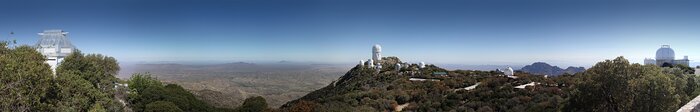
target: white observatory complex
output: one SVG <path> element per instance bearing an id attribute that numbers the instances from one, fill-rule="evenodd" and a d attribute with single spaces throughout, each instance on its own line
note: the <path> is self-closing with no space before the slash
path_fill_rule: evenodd
<path id="1" fill-rule="evenodd" d="M 381 56 L 381 46 L 377 44 L 375 44 L 372 48 L 372 57 L 366 61 L 361 60 L 360 62 L 360 66 L 365 66 L 365 65 L 371 68 L 381 69 L 382 67 L 381 63 L 380 61 L 382 57 Z"/>
<path id="2" fill-rule="evenodd" d="M 670 48 L 670 45 L 663 45 L 656 51 L 656 55 L 655 59 L 652 59 L 648 58 L 644 60 L 644 64 L 651 65 L 664 66 L 662 65 L 667 64 L 674 65 L 679 64 L 687 66 L 689 66 L 689 61 L 688 56 L 684 56 L 684 57 L 685 58 L 676 60 L 675 58 L 675 54 L 674 50 Z"/>
<path id="3" fill-rule="evenodd" d="M 36 50 L 46 57 L 46 63 L 50 65 L 55 74 L 55 72 L 57 67 L 63 60 L 63 59 L 75 50 L 75 46 L 73 46 L 67 37 L 68 32 L 59 29 L 56 29 L 52 30 L 46 30 L 42 33 L 38 33 L 39 36 L 40 34 L 40 39 L 37 43 L 36 46 Z"/>

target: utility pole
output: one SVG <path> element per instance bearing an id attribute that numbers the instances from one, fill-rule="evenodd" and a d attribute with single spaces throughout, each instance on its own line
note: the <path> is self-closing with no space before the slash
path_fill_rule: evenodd
<path id="1" fill-rule="evenodd" d="M 12 30 L 9 35 L 9 39 L 8 37 L 9 40 L 8 41 L 12 40 L 10 41 L 12 42 L 8 42 L 10 45 L 9 44 L 10 48 L 14 48 L 14 47 L 17 42 L 16 43 L 16 39 L 13 38 L 14 34 L 14 33 Z"/>

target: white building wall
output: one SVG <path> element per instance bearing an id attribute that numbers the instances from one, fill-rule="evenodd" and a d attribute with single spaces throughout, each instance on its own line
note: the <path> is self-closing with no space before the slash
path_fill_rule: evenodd
<path id="1" fill-rule="evenodd" d="M 679 64 L 689 66 L 689 60 L 674 60 L 674 64 Z"/>
<path id="2" fill-rule="evenodd" d="M 644 60 L 644 65 L 656 65 L 656 61 L 654 59 L 650 59 L 648 58 Z"/>
<path id="3" fill-rule="evenodd" d="M 55 53 L 56 49 L 57 48 L 41 48 L 41 53 L 46 54 Z"/>
<path id="4" fill-rule="evenodd" d="M 72 53 L 72 49 L 70 48 L 62 48 L 61 51 L 61 53 Z"/>
<path id="5" fill-rule="evenodd" d="M 59 63 L 62 59 L 63 58 L 59 59 L 55 57 L 47 57 L 47 61 L 44 62 L 48 64 L 49 64 L 52 70 L 55 72 L 56 69 L 59 64 Z"/>

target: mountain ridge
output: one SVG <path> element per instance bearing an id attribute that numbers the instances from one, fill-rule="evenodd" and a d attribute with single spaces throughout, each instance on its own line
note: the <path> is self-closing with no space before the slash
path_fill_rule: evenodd
<path id="1" fill-rule="evenodd" d="M 530 65 L 527 65 L 520 69 L 520 71 L 526 72 L 531 74 L 540 75 L 557 76 L 565 74 L 573 74 L 585 71 L 585 68 L 583 67 L 576 67 L 570 66 L 565 69 L 563 69 L 557 66 L 553 66 L 548 64 L 544 62 L 536 62 Z"/>

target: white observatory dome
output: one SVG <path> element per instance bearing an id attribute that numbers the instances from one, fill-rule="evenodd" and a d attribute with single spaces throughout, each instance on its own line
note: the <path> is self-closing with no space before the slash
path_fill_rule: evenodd
<path id="1" fill-rule="evenodd" d="M 504 74 L 508 76 L 512 76 L 514 74 L 514 70 L 510 67 L 508 67 L 504 72 Z"/>
<path id="2" fill-rule="evenodd" d="M 656 60 L 673 60 L 675 59 L 675 55 L 674 50 L 670 48 L 670 45 L 662 45 L 662 47 L 657 50 L 656 55 Z"/>
<path id="3" fill-rule="evenodd" d="M 379 44 L 375 44 L 373 47 L 373 52 L 381 52 L 381 46 Z"/>

